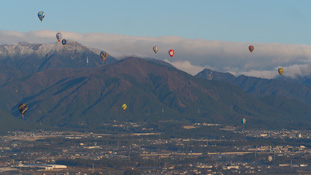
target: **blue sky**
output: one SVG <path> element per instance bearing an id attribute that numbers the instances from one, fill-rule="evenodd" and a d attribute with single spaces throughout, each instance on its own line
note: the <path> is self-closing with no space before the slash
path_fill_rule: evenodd
<path id="1" fill-rule="evenodd" d="M 2 1 L 0 8 L 0 44 L 15 44 L 22 41 L 33 43 L 56 43 L 55 35 L 59 30 L 65 39 L 77 41 L 85 46 L 107 51 L 111 55 L 118 58 L 129 56 L 149 57 L 164 60 L 178 68 L 193 75 L 206 68 L 224 72 L 229 72 L 237 76 L 242 74 L 255 77 L 270 78 L 278 77 L 277 69 L 283 66 L 284 72 L 283 76 L 294 77 L 311 75 L 311 1 L 303 0 L 298 1 L 288 0 L 262 0 L 258 1 L 242 0 L 120 0 L 109 1 L 103 0 L 55 0 L 51 1 L 27 0 Z M 40 11 L 44 11 L 46 15 L 42 24 L 36 15 Z M 168 49 L 175 49 L 175 56 L 171 59 L 168 54 Z M 254 53 L 250 54 L 247 47 L 252 43 L 255 47 Z M 155 55 L 152 48 L 156 44 L 159 48 L 159 52 Z"/>
<path id="2" fill-rule="evenodd" d="M 153 37 L 166 36 L 179 36 L 184 38 L 243 42 L 260 42 L 269 43 L 273 42 L 295 44 L 311 44 L 311 38 L 310 34 L 311 28 L 311 1 L 271 0 L 252 1 L 248 0 L 214 0 L 198 0 L 194 1 L 186 0 L 158 0 L 154 1 L 144 0 L 116 0 L 112 1 L 98 0 L 52 0 L 54 1 L 30 0 L 25 1 L 17 0 L 12 0 L 8 1 L 2 1 L 0 9 L 1 30 L 25 32 L 45 29 L 57 31 L 69 31 L 81 33 L 113 33 L 134 36 L 149 36 Z M 46 15 L 42 25 L 37 17 L 37 12 L 41 10 L 44 11 Z"/>

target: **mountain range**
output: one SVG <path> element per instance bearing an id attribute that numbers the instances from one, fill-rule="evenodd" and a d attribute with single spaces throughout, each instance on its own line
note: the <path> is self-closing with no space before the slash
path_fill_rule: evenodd
<path id="1" fill-rule="evenodd" d="M 250 77 L 243 75 L 236 77 L 229 73 L 224 73 L 213 71 L 209 69 L 205 69 L 194 76 L 209 80 L 213 80 L 227 82 L 231 84 L 235 85 L 242 89 L 249 94 L 252 94 L 258 96 L 270 96 L 268 95 L 275 96 L 284 97 L 290 99 L 294 99 L 302 101 L 308 104 L 311 104 L 311 87 L 309 83 L 310 81 L 310 77 L 299 77 L 295 79 L 292 79 L 284 77 L 279 77 L 276 79 L 265 79 L 253 77 Z"/>
<path id="2" fill-rule="evenodd" d="M 21 126 L 34 127 L 49 126 L 67 128 L 104 128 L 105 122 L 115 120 L 142 122 L 156 122 L 166 120 L 179 120 L 193 122 L 199 122 L 220 123 L 226 125 L 240 126 L 241 118 L 247 118 L 247 127 L 262 128 L 287 128 L 308 127 L 310 123 L 309 119 L 311 114 L 309 91 L 307 83 L 300 83 L 278 79 L 269 80 L 244 76 L 235 77 L 228 73 L 217 72 L 206 69 L 195 76 L 186 73 L 165 62 L 159 60 L 131 57 L 119 60 L 109 56 L 103 64 L 99 56 L 100 51 L 96 49 L 91 49 L 73 41 L 69 41 L 65 47 L 59 43 L 47 44 L 40 44 L 20 43 L 13 45 L 0 45 L 0 119 L 13 128 Z M 24 120 L 20 116 L 17 107 L 20 103 L 26 103 L 29 107 Z M 127 104 L 128 108 L 125 112 L 121 109 L 122 104 Z"/>
<path id="3" fill-rule="evenodd" d="M 95 67 L 101 66 L 104 64 L 108 64 L 118 61 L 114 58 L 109 55 L 107 59 L 103 64 L 101 59 L 98 59 L 98 56 L 101 50 L 95 49 L 91 49 L 84 46 L 77 42 L 72 41 L 68 41 L 65 47 L 59 42 L 48 44 L 32 44 L 24 42 L 12 45 L 4 45 L 0 46 L 0 65 L 3 66 L 12 68 L 20 71 L 24 74 L 38 72 L 53 68 L 72 68 Z"/>

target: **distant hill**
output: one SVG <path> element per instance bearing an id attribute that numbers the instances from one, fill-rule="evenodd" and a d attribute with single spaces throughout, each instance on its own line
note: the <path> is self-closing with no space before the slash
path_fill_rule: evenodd
<path id="1" fill-rule="evenodd" d="M 198 77 L 209 80 L 214 80 L 226 82 L 231 83 L 239 87 L 249 94 L 253 94 L 259 96 L 266 96 L 271 95 L 284 97 L 290 99 L 295 99 L 300 100 L 306 103 L 311 104 L 311 91 L 310 86 L 307 78 L 293 79 L 278 78 L 276 79 L 265 79 L 253 77 L 250 77 L 243 75 L 235 77 L 231 74 L 218 72 L 206 69 L 196 75 Z"/>
<path id="2" fill-rule="evenodd" d="M 282 103 L 282 99 L 259 98 L 249 95 L 237 87 L 228 83 L 213 81 L 208 81 L 190 75 L 173 67 L 151 61 L 138 58 L 128 58 L 103 67 L 71 69 L 67 68 L 57 69 L 50 69 L 40 72 L 36 72 L 29 76 L 11 81 L 0 87 L 0 106 L 17 117 L 20 115 L 17 110 L 18 103 L 24 102 L 28 104 L 29 110 L 26 115 L 26 120 L 50 126 L 70 127 L 75 128 L 98 128 L 103 127 L 104 122 L 112 120 L 137 121 L 157 121 L 170 119 L 217 123 L 239 126 L 242 118 L 247 118 L 249 126 L 274 128 L 279 127 L 292 126 L 307 127 L 311 110 L 310 106 L 303 103 L 299 105 L 296 101 L 288 101 L 288 103 Z M 120 106 L 125 103 L 129 106 L 125 112 Z M 293 118 L 297 110 L 301 111 L 301 116 Z"/>
<path id="3" fill-rule="evenodd" d="M 218 72 L 208 69 L 204 69 L 204 70 L 200 72 L 196 75 L 194 76 L 201 78 L 209 80 L 216 80 L 232 83 L 236 78 L 235 76 L 229 73 L 226 73 Z"/>

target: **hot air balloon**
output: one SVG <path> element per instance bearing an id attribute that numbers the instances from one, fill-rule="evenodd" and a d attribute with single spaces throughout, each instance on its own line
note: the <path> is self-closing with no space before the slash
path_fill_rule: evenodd
<path id="1" fill-rule="evenodd" d="M 100 57 L 102 58 L 103 62 L 104 62 L 108 55 L 106 52 L 102 51 L 101 50 Z"/>
<path id="2" fill-rule="evenodd" d="M 159 47 L 155 46 L 154 45 L 153 50 L 156 54 L 158 52 L 158 48 Z"/>
<path id="3" fill-rule="evenodd" d="M 124 105 L 123 103 L 122 108 L 124 111 L 127 109 L 127 105 L 125 104 Z"/>
<path id="4" fill-rule="evenodd" d="M 268 156 L 268 160 L 270 163 L 273 159 L 272 156 Z"/>
<path id="5" fill-rule="evenodd" d="M 246 119 L 244 117 L 241 121 L 244 126 L 246 122 Z"/>
<path id="6" fill-rule="evenodd" d="M 254 50 L 254 46 L 252 45 L 249 46 L 249 51 L 252 53 Z"/>
<path id="7" fill-rule="evenodd" d="M 28 110 L 28 106 L 24 103 L 21 103 L 18 107 L 19 110 L 22 115 L 23 119 L 24 117 L 24 115 L 27 110 Z"/>
<path id="8" fill-rule="evenodd" d="M 62 35 L 59 31 L 56 35 L 56 37 L 59 43 L 61 41 Z"/>
<path id="9" fill-rule="evenodd" d="M 172 48 L 170 51 L 169 49 L 169 54 L 171 58 L 174 56 L 174 50 Z"/>
<path id="10" fill-rule="evenodd" d="M 279 68 L 278 71 L 279 75 L 282 75 L 283 71 L 283 68 Z"/>
<path id="11" fill-rule="evenodd" d="M 39 11 L 38 13 L 38 17 L 42 23 L 43 18 L 45 17 L 45 13 L 43 11 Z"/>
<path id="12" fill-rule="evenodd" d="M 63 46 L 65 46 L 67 42 L 66 39 L 63 39 L 62 42 Z"/>

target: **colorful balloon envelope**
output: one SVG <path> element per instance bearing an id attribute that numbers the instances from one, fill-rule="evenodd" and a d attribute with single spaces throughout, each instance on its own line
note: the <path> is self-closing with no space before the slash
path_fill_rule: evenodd
<path id="1" fill-rule="evenodd" d="M 171 58 L 174 56 L 174 50 L 172 48 L 170 51 L 169 49 L 169 54 Z"/>
<path id="2" fill-rule="evenodd" d="M 284 68 L 279 68 L 278 71 L 279 75 L 282 75 L 284 70 L 282 69 Z"/>
<path id="3" fill-rule="evenodd" d="M 127 108 L 127 105 L 125 104 L 124 105 L 123 103 L 122 108 L 124 112 Z"/>
<path id="4" fill-rule="evenodd" d="M 108 55 L 106 52 L 102 51 L 101 50 L 100 57 L 101 57 L 103 62 L 104 62 Z"/>
<path id="5" fill-rule="evenodd" d="M 43 11 L 39 11 L 38 13 L 38 17 L 42 23 L 43 18 L 44 20 L 45 14 Z"/>
<path id="6" fill-rule="evenodd" d="M 67 42 L 66 39 L 63 39 L 62 42 L 63 46 L 65 46 Z"/>
<path id="7" fill-rule="evenodd" d="M 254 46 L 252 45 L 249 46 L 249 51 L 252 53 L 254 50 Z"/>
<path id="8" fill-rule="evenodd" d="M 18 109 L 22 115 L 23 118 L 24 116 L 24 115 L 28 109 L 28 107 L 25 103 L 21 103 L 18 107 Z"/>
<path id="9" fill-rule="evenodd" d="M 272 156 L 268 156 L 268 160 L 270 163 L 273 159 Z"/>
<path id="10" fill-rule="evenodd" d="M 246 122 L 246 119 L 244 117 L 241 122 L 242 122 L 243 126 Z"/>
<path id="11" fill-rule="evenodd" d="M 59 31 L 56 35 L 56 37 L 59 43 L 61 41 L 62 35 Z"/>
<path id="12" fill-rule="evenodd" d="M 156 54 L 158 52 L 158 48 L 159 47 L 155 46 L 154 45 L 153 50 Z"/>

